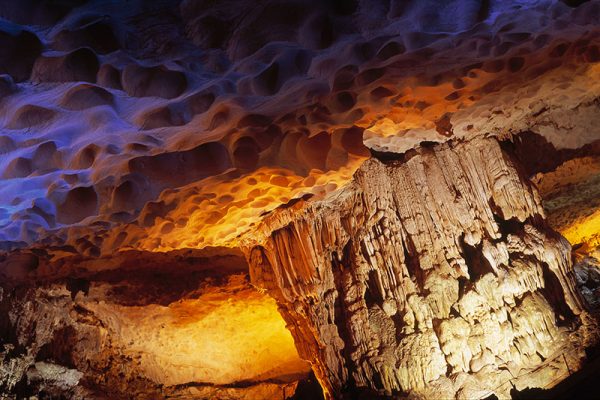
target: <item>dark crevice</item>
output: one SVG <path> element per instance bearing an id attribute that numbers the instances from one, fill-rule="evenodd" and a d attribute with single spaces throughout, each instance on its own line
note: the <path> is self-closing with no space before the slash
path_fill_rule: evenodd
<path id="1" fill-rule="evenodd" d="M 66 284 L 66 288 L 70 291 L 72 300 L 74 300 L 77 294 L 77 293 L 81 292 L 87 296 L 89 292 L 90 286 L 90 281 L 85 279 L 72 278 L 68 278 Z"/>
<path id="2" fill-rule="evenodd" d="M 407 162 L 414 157 L 419 155 L 423 153 L 432 153 L 435 147 L 440 145 L 439 143 L 432 141 L 421 141 L 418 147 L 410 149 L 406 151 L 401 153 L 395 152 L 391 152 L 376 150 L 369 148 L 372 157 L 380 161 L 384 164 L 389 165 L 391 164 L 396 165 L 403 164 Z"/>
<path id="3" fill-rule="evenodd" d="M 298 382 L 298 385 L 294 394 L 289 400 L 324 400 L 323 391 L 313 371 L 311 371 L 308 377 Z"/>
<path id="4" fill-rule="evenodd" d="M 503 240 L 505 240 L 509 234 L 517 235 L 522 236 L 524 229 L 524 223 L 520 221 L 515 217 L 511 218 L 506 218 L 502 210 L 495 202 L 493 198 L 489 198 L 488 201 L 489 206 L 492 211 L 494 220 L 498 226 Z"/>
<path id="5" fill-rule="evenodd" d="M 540 358 L 543 363 L 546 359 L 546 357 L 544 357 L 539 351 L 536 351 L 536 353 Z"/>
<path id="6" fill-rule="evenodd" d="M 368 274 L 367 288 L 365 291 L 365 301 L 369 309 L 374 305 L 380 305 L 384 302 L 383 294 L 378 289 L 380 286 L 380 278 L 377 270 L 371 270 Z"/>
<path id="7" fill-rule="evenodd" d="M 66 326 L 55 331 L 51 341 L 42 346 L 36 356 L 36 361 L 44 361 L 49 360 L 54 363 L 69 368 L 76 368 L 72 358 L 73 344 L 78 342 L 77 338 L 77 334 L 75 330 L 72 326 Z"/>
<path id="8" fill-rule="evenodd" d="M 526 131 L 513 136 L 513 140 L 507 140 L 500 142 L 501 146 L 505 153 L 511 157 L 514 165 L 522 176 L 528 178 L 538 173 L 546 173 L 555 170 L 558 166 L 571 159 L 580 157 L 593 156 L 600 156 L 600 139 L 576 149 L 558 149 L 543 136 L 534 132 Z"/>
<path id="9" fill-rule="evenodd" d="M 352 391 L 356 384 L 353 378 L 353 374 L 354 364 L 351 360 L 351 354 L 353 350 L 348 344 L 351 343 L 351 334 L 348 328 L 349 323 L 346 314 L 344 302 L 345 292 L 343 283 L 345 279 L 344 274 L 350 273 L 349 269 L 345 269 L 344 266 L 353 265 L 352 254 L 353 241 L 349 240 L 343 248 L 341 258 L 337 252 L 333 252 L 331 258 L 332 270 L 334 278 L 335 287 L 337 295 L 334 301 L 334 319 L 333 323 L 337 326 L 339 336 L 346 345 L 341 351 L 345 364 L 348 368 L 348 380 L 345 388 L 342 388 L 342 391 Z"/>
<path id="10" fill-rule="evenodd" d="M 543 273 L 544 287 L 541 292 L 555 312 L 556 318 L 556 322 L 558 326 L 570 326 L 576 317 L 565 301 L 565 294 L 562 286 L 558 278 L 550 269 L 547 263 L 542 262 L 541 264 Z"/>
<path id="11" fill-rule="evenodd" d="M 490 5 L 490 0 L 481 0 L 477 16 L 477 22 L 482 22 L 486 20 L 490 15 L 491 6 Z"/>
<path id="12" fill-rule="evenodd" d="M 406 268 L 410 278 L 414 281 L 418 288 L 421 293 L 425 292 L 424 284 L 425 282 L 425 273 L 421 267 L 418 253 L 415 245 L 410 235 L 406 234 L 403 237 L 403 246 L 405 261 Z"/>
<path id="13" fill-rule="evenodd" d="M 591 0 L 561 0 L 562 2 L 570 7 L 575 8 Z"/>
<path id="14" fill-rule="evenodd" d="M 465 260 L 468 270 L 470 278 L 470 282 L 474 283 L 475 282 L 488 273 L 495 273 L 489 262 L 483 254 L 481 244 L 476 246 L 472 246 L 466 243 L 462 237 L 460 241 L 462 249 L 462 254 Z"/>
<path id="15" fill-rule="evenodd" d="M 494 219 L 498 226 L 503 238 L 505 238 L 509 235 L 514 235 L 521 236 L 524 232 L 524 223 L 515 218 L 511 218 L 507 220 L 501 218 L 494 215 Z"/>
<path id="16" fill-rule="evenodd" d="M 523 302 L 526 297 L 531 296 L 531 292 L 525 292 L 519 296 L 519 295 L 515 297 L 514 298 L 515 305 L 513 309 L 515 308 L 519 308 Z M 510 315 L 510 313 L 507 313 L 507 315 Z M 512 324 L 512 319 L 511 322 Z"/>

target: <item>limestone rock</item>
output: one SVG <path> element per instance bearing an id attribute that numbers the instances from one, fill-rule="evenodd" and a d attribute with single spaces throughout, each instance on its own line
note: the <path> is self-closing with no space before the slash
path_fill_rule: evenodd
<path id="1" fill-rule="evenodd" d="M 163 254 L 123 253 L 103 258 L 83 258 L 54 254 L 11 253 L 0 258 L 0 390 L 2 399 L 19 399 L 31 396 L 76 399 L 131 398 L 140 399 L 206 399 L 253 400 L 292 397 L 299 381 L 308 377 L 308 364 L 298 357 L 292 338 L 278 312 L 274 300 L 250 287 L 243 258 L 236 252 L 214 249 L 210 251 Z"/>
<path id="2" fill-rule="evenodd" d="M 569 346 L 569 331 L 577 327 L 583 308 L 571 276 L 570 244 L 546 226 L 538 192 L 518 172 L 514 162 L 495 139 L 483 138 L 470 141 L 423 147 L 399 160 L 383 162 L 373 159 L 366 162 L 355 175 L 352 183 L 321 200 L 303 202 L 268 215 L 253 235 L 246 238 L 246 252 L 253 284 L 272 294 L 291 329 L 301 356 L 311 363 L 328 396 L 336 397 L 353 388 L 369 388 L 386 395 L 402 392 L 446 398 L 468 398 L 493 393 L 505 396 L 506 369 L 522 374 L 543 365 L 566 350 L 582 356 Z M 542 386 L 550 383 L 549 377 L 540 375 L 530 384 Z M 466 373 L 469 379 L 457 379 Z"/>

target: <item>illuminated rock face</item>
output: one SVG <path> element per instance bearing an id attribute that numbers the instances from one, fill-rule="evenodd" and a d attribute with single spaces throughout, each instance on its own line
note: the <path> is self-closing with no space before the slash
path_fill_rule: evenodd
<path id="1" fill-rule="evenodd" d="M 534 178 L 540 188 L 540 192 L 546 200 L 546 206 L 550 213 L 549 223 L 561 232 L 572 244 L 584 244 L 587 251 L 592 251 L 600 245 L 600 145 L 596 151 L 596 155 L 591 154 L 569 160 L 564 163 L 554 170 L 545 174 L 539 174 Z"/>
<path id="2" fill-rule="evenodd" d="M 192 398 L 264 399 L 283 398 L 295 393 L 297 382 L 308 375 L 309 365 L 299 358 L 291 335 L 279 313 L 274 300 L 250 287 L 243 257 L 231 252 L 220 254 L 184 251 L 174 254 L 125 253 L 102 259 L 64 259 L 56 262 L 49 254 L 15 253 L 0 259 L 0 265 L 4 274 L 0 296 L 0 391 L 8 398 L 22 398 L 35 395 L 77 399 L 102 398 L 133 398 L 137 399 Z M 24 274 L 28 272 L 36 280 L 34 285 Z"/>
<path id="3" fill-rule="evenodd" d="M 564 352 L 572 365 L 578 365 L 581 355 L 571 348 L 569 333 L 579 325 L 582 307 L 573 286 L 569 242 L 547 227 L 537 191 L 521 176 L 511 158 L 494 138 L 425 147 L 407 153 L 400 159 L 383 162 L 371 159 L 362 166 L 349 186 L 322 201 L 306 201 L 273 213 L 264 220 L 254 244 L 246 248 L 253 284 L 263 288 L 276 299 L 296 341 L 301 356 L 309 360 L 328 395 L 337 397 L 348 391 L 367 388 L 388 395 L 400 392 L 413 392 L 429 398 L 481 398 L 493 393 L 505 398 L 512 387 L 545 387 L 567 372 L 566 367 L 552 364 Z M 548 366 L 551 374 L 526 374 L 541 366 Z"/>
<path id="4" fill-rule="evenodd" d="M 429 398 L 485 398 L 493 392 L 506 399 L 511 388 L 552 386 L 578 367 L 582 348 L 593 343 L 593 326 L 573 291 L 575 279 L 588 304 L 600 305 L 600 263 L 588 258 L 600 245 L 600 0 L 164 0 L 158 1 L 0 0 L 0 394 L 18 398 L 32 395 L 63 397 L 257 399 L 282 398 L 303 387 L 309 359 L 328 396 L 409 392 Z M 223 257 L 220 246 L 244 251 L 250 266 L 240 255 Z M 539 196 L 527 180 L 532 176 L 549 214 L 545 220 Z M 570 268 L 570 246 L 553 229 L 573 243 L 576 267 Z"/>
<path id="5" fill-rule="evenodd" d="M 6 249 L 43 243 L 73 246 L 78 253 L 94 256 L 128 248 L 150 251 L 237 244 L 237 236 L 251 230 L 262 214 L 305 194 L 328 194 L 345 184 L 369 154 L 365 146 L 378 151 L 404 152 L 424 141 L 436 142 L 532 129 L 559 146 L 573 148 L 597 139 L 593 127 L 598 125 L 600 4 L 592 0 L 575 7 L 558 0 L 487 0 L 409 1 L 235 0 L 219 1 L 181 0 L 112 2 L 69 1 L 45 4 L 30 0 L 0 3 L 0 46 L 0 247 Z"/>

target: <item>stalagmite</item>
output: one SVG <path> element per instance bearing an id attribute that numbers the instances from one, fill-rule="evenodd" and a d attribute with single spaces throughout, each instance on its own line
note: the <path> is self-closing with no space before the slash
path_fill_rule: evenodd
<path id="1" fill-rule="evenodd" d="M 420 147 L 392 161 L 368 160 L 356 173 L 350 185 L 319 201 L 307 201 L 271 212 L 245 243 L 252 283 L 274 297 L 294 337 L 301 356 L 310 361 L 326 393 L 333 399 L 354 388 L 369 388 L 381 394 L 414 393 L 430 398 L 452 398 L 473 389 L 506 397 L 510 380 L 566 354 L 576 364 L 581 356 L 570 344 L 569 335 L 579 324 L 583 306 L 574 288 L 569 243 L 547 226 L 537 190 L 518 172 L 518 166 L 495 138 L 482 138 L 471 141 Z M 557 377 L 548 375 L 513 381 L 522 386 L 544 387 Z"/>

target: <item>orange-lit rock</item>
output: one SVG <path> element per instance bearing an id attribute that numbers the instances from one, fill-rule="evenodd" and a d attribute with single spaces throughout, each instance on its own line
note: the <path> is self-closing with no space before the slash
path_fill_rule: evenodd
<path id="1" fill-rule="evenodd" d="M 582 344 L 573 339 L 580 325 L 588 321 L 575 288 L 568 242 L 544 224 L 544 214 L 537 191 L 519 175 L 511 158 L 494 139 L 479 139 L 471 142 L 424 147 L 384 164 L 374 159 L 365 163 L 348 186 L 320 201 L 308 201 L 289 209 L 276 210 L 263 221 L 256 234 L 248 235 L 246 254 L 250 264 L 252 282 L 276 298 L 293 333 L 302 357 L 309 359 L 328 396 L 334 399 L 354 390 L 368 390 L 388 396 L 402 391 L 430 398 L 480 398 L 494 394 L 504 399 L 512 388 L 549 387 L 568 374 L 569 365 L 579 366 L 583 357 Z"/>
<path id="2" fill-rule="evenodd" d="M 573 245 L 584 245 L 591 251 L 600 246 L 600 156 L 578 158 L 565 162 L 554 171 L 536 177 L 542 195 L 546 198 L 545 205 L 550 215 L 549 222 L 567 238 Z"/>
<path id="3" fill-rule="evenodd" d="M 320 399 L 324 394 L 346 400 L 404 397 L 471 399 L 528 395 L 521 391 L 568 388 L 587 374 L 598 392 L 594 357 L 600 357 L 600 330 L 593 310 L 600 305 L 600 182 L 600 1 L 594 0 L 167 0 L 155 1 L 21 0 L 0 2 L 0 398 L 135 399 Z M 535 398 L 558 396 L 557 392 L 528 393 Z"/>
<path id="4" fill-rule="evenodd" d="M 284 3 L 272 0 L 256 5 L 241 0 L 216 3 L 170 0 L 144 8 L 140 2 L 121 8 L 109 2 L 100 6 L 85 4 L 70 13 L 66 6 L 56 13 L 41 5 L 35 15 L 50 14 L 41 21 L 54 29 L 30 30 L 28 24 L 41 22 L 21 10 L 21 3 L 5 4 L 3 13 L 17 25 L 2 29 L 5 63 L 2 96 L 3 155 L 0 166 L 3 196 L 0 200 L 3 249 L 41 242 L 73 246 L 86 255 L 108 254 L 121 248 L 161 251 L 190 247 L 237 246 L 238 235 L 251 231 L 264 213 L 303 195 L 328 193 L 346 183 L 369 154 L 365 147 L 384 152 L 405 152 L 423 141 L 440 142 L 492 134 L 502 136 L 527 130 L 538 132 L 561 148 L 576 148 L 597 139 L 599 76 L 598 6 L 592 0 L 573 7 L 557 0 L 539 0 L 544 6 L 523 2 L 454 0 L 443 6 L 428 1 L 375 7 L 349 0 L 345 7 L 317 1 Z M 278 21 L 280 7 L 287 19 Z M 12 56 L 18 45 L 25 50 Z"/>
<path id="5" fill-rule="evenodd" d="M 165 306 L 153 304 L 142 306 L 122 306 L 104 302 L 94 303 L 86 302 L 85 307 L 99 317 L 106 325 L 107 330 L 122 344 L 124 354 L 138 359 L 141 373 L 151 381 L 168 386 L 196 383 L 224 385 L 240 382 L 252 382 L 275 380 L 293 380 L 304 376 L 307 371 L 307 364 L 299 359 L 291 336 L 279 314 L 274 300 L 248 286 L 244 275 L 232 277 L 232 281 L 222 287 L 211 288 L 196 298 L 178 301 Z M 98 293 L 98 298 L 104 298 L 103 293 Z M 90 301 L 95 297 L 92 290 Z"/>
<path id="6" fill-rule="evenodd" d="M 600 157 L 600 147 L 592 147 L 579 156 L 561 163 L 556 169 L 544 173 L 540 172 L 534 178 L 544 199 L 544 205 L 548 212 L 548 222 L 571 242 L 575 248 L 574 257 L 576 262 L 574 269 L 579 289 L 590 308 L 597 309 L 600 305 Z"/>
<path id="7" fill-rule="evenodd" d="M 297 381 L 307 377 L 309 365 L 298 357 L 292 337 L 278 311 L 274 299 L 249 286 L 243 259 L 233 253 L 219 254 L 184 252 L 177 254 L 165 254 L 159 257 L 141 253 L 127 253 L 99 260 L 71 259 L 52 261 L 47 257 L 23 254 L 10 256 L 2 262 L 3 271 L 10 270 L 11 276 L 5 276 L 0 306 L 2 332 L 13 332 L 3 338 L 7 352 L 2 353 L 2 385 L 8 391 L 23 396 L 39 393 L 60 393 L 86 398 L 107 395 L 119 398 L 132 395 L 136 398 L 161 398 L 171 396 L 182 398 L 209 398 L 227 396 L 232 399 L 269 399 L 290 396 L 295 392 Z M 48 271 L 55 268 L 77 270 L 61 278 L 55 274 L 47 278 Z M 41 282 L 35 287 L 26 282 L 34 275 Z M 27 268 L 37 264 L 24 273 L 15 273 L 20 268 Z"/>

